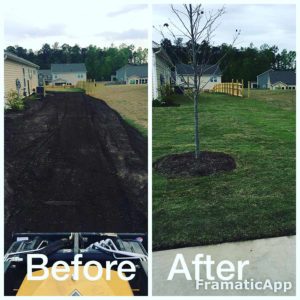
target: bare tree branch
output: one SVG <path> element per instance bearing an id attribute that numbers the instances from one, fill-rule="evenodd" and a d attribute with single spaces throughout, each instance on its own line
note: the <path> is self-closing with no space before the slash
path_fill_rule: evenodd
<path id="1" fill-rule="evenodd" d="M 167 29 L 168 33 L 172 36 L 173 40 L 176 41 L 176 36 L 181 36 L 187 39 L 186 48 L 187 49 L 193 71 L 193 84 L 191 85 L 189 81 L 189 76 L 186 80 L 185 74 L 175 74 L 182 81 L 178 83 L 179 88 L 183 91 L 185 86 L 192 87 L 192 92 L 187 94 L 188 98 L 194 100 L 194 107 L 195 157 L 198 158 L 200 154 L 198 104 L 200 91 L 204 89 L 212 78 L 215 77 L 216 73 L 219 68 L 215 68 L 209 79 L 204 84 L 201 80 L 213 53 L 212 50 L 211 42 L 220 23 L 216 23 L 225 12 L 225 8 L 224 6 L 215 11 L 209 11 L 205 13 L 201 4 L 196 5 L 188 4 L 183 4 L 183 9 L 181 10 L 172 5 L 171 4 L 171 9 L 175 16 L 177 21 L 170 20 L 170 25 L 177 31 L 176 35 L 167 23 L 165 28 L 160 28 L 163 38 L 166 38 L 163 33 L 163 29 Z M 236 34 L 233 38 L 233 42 L 222 56 L 215 64 L 218 67 L 232 48 L 241 32 L 236 30 Z M 178 61 L 181 61 L 175 50 L 175 55 Z"/>

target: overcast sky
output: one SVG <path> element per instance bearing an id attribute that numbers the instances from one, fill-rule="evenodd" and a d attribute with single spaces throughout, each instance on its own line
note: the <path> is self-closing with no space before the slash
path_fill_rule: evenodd
<path id="1" fill-rule="evenodd" d="M 252 42 L 257 47 L 265 43 L 278 46 L 280 50 L 285 49 L 292 50 L 296 50 L 296 7 L 292 4 L 286 5 L 276 4 L 266 5 L 258 4 L 254 5 L 232 4 L 225 5 L 226 13 L 220 18 L 220 25 L 215 33 L 214 44 L 218 45 L 222 43 L 232 43 L 233 37 L 236 29 L 241 29 L 241 34 L 236 43 L 236 47 L 247 46 Z M 169 23 L 170 29 L 175 30 L 170 23 L 170 20 L 176 21 L 176 17 L 171 11 L 170 5 L 155 5 L 153 8 L 153 25 L 157 28 L 165 23 Z M 210 10 L 221 8 L 223 5 L 203 5 L 204 12 Z M 162 36 L 158 30 L 153 30 L 153 39 L 158 42 L 160 41 Z M 177 4 L 176 8 L 181 8 Z M 163 31 L 167 34 L 169 32 Z"/>
<path id="2" fill-rule="evenodd" d="M 146 4 L 124 4 L 115 0 L 107 1 L 92 0 L 80 1 L 53 0 L 49 1 L 34 0 L 26 1 L 18 1 L 6 0 L 4 10 L 4 29 L 5 46 L 12 45 L 19 45 L 26 48 L 36 50 L 41 48 L 42 44 L 47 43 L 52 45 L 57 41 L 61 46 L 64 42 L 73 45 L 76 43 L 81 47 L 85 47 L 91 44 L 101 47 L 110 46 L 111 42 L 118 46 L 122 43 L 131 44 L 137 46 L 147 47 L 147 33 L 148 23 L 150 18 Z"/>
<path id="3" fill-rule="evenodd" d="M 42 2 L 41 0 L 15 1 L 5 1 L 4 13 L 5 37 L 5 46 L 12 45 L 18 45 L 35 50 L 39 49 L 46 42 L 52 45 L 57 41 L 60 45 L 66 43 L 72 45 L 76 43 L 83 48 L 91 44 L 101 47 L 106 47 L 113 43 L 118 46 L 122 43 L 133 44 L 137 46 L 147 47 L 147 30 L 150 18 L 156 27 L 172 20 L 176 20 L 170 9 L 170 5 L 153 5 L 153 14 L 151 18 L 146 4 L 124 4 L 125 1 L 111 0 L 112 1 L 89 0 L 78 2 L 69 0 L 53 0 L 49 2 Z M 251 42 L 258 47 L 264 43 L 271 45 L 278 45 L 280 49 L 295 50 L 296 46 L 296 12 L 295 5 L 272 4 L 268 5 L 257 4 L 255 5 L 230 4 L 225 5 L 226 13 L 220 20 L 221 24 L 217 29 L 214 41 L 216 45 L 223 43 L 231 43 L 235 30 L 240 29 L 241 33 L 236 46 L 248 46 Z M 204 11 L 220 8 L 221 5 L 204 5 Z M 161 34 L 153 30 L 153 40 L 160 42 Z"/>

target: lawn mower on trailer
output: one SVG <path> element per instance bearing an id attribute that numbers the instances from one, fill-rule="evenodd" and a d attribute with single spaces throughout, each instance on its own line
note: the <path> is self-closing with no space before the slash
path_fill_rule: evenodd
<path id="1" fill-rule="evenodd" d="M 123 234 L 105 233 L 21 233 L 13 235 L 13 241 L 4 258 L 5 284 L 5 296 L 114 296 L 147 295 L 148 284 L 147 243 L 147 236 L 143 234 L 135 234 L 127 233 Z"/>

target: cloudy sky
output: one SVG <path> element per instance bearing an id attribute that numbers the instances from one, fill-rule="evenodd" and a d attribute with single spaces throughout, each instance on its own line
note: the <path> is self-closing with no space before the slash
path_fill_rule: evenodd
<path id="1" fill-rule="evenodd" d="M 150 18 L 147 4 L 123 4 L 123 2 L 114 0 L 109 1 L 89 0 L 83 1 L 53 0 L 44 2 L 40 0 L 30 0 L 26 1 L 5 1 L 4 14 L 4 31 L 5 47 L 9 45 L 18 45 L 35 50 L 40 49 L 42 45 L 47 42 L 52 46 L 56 40 L 60 44 L 67 43 L 73 46 L 76 42 L 80 47 L 85 47 L 91 44 L 101 47 L 109 46 L 112 43 L 118 45 L 122 43 L 133 44 L 137 46 L 147 47 L 147 29 Z"/>
<path id="2" fill-rule="evenodd" d="M 246 5 L 238 4 L 229 4 L 225 5 L 226 13 L 221 17 L 219 26 L 215 33 L 214 44 L 217 45 L 223 43 L 232 43 L 233 37 L 236 29 L 241 29 L 241 34 L 236 43 L 236 47 L 247 46 L 252 42 L 257 47 L 265 43 L 278 46 L 280 50 L 285 49 L 292 50 L 296 50 L 296 10 L 295 5 L 267 4 Z M 153 30 L 153 39 L 160 42 L 162 34 L 159 31 L 159 26 L 165 23 L 169 23 L 170 29 L 175 32 L 175 30 L 170 23 L 170 20 L 175 21 L 176 17 L 172 13 L 169 5 L 155 5 L 153 8 L 153 24 L 158 30 Z M 220 5 L 203 5 L 204 11 L 217 9 L 222 7 L 221 3 Z M 166 37 L 168 32 L 164 30 Z M 178 5 L 174 7 L 181 8 Z"/>
<path id="3" fill-rule="evenodd" d="M 106 1 L 102 0 L 86 0 L 87 5 L 81 5 L 85 2 L 79 2 L 68 0 L 53 0 L 45 3 L 39 0 L 28 0 L 26 1 L 5 1 L 4 11 L 5 47 L 9 45 L 18 45 L 35 50 L 39 49 L 46 42 L 52 45 L 57 41 L 60 45 L 66 43 L 73 45 L 77 42 L 82 48 L 92 44 L 102 47 L 108 46 L 112 43 L 118 45 L 122 43 L 133 44 L 137 46 L 147 47 L 147 30 L 150 19 L 157 28 L 170 20 L 176 20 L 168 4 L 153 5 L 153 16 L 149 15 L 148 5 L 144 4 L 136 4 L 119 0 Z M 281 49 L 295 50 L 296 46 L 295 37 L 296 12 L 295 5 L 271 4 L 242 5 L 232 4 L 225 5 L 226 13 L 220 20 L 221 24 L 217 29 L 214 40 L 214 44 L 231 43 L 235 30 L 240 28 L 241 34 L 236 44 L 237 47 L 248 46 L 251 42 L 258 47 L 264 43 L 271 45 L 276 44 Z M 222 4 L 204 5 L 204 11 L 220 8 Z M 155 29 L 152 36 L 155 41 L 161 41 L 161 34 Z"/>

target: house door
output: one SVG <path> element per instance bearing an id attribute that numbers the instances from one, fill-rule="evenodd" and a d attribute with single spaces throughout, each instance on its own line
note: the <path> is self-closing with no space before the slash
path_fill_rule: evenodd
<path id="1" fill-rule="evenodd" d="M 30 90 L 31 92 L 30 87 L 30 83 L 28 79 L 27 82 L 27 87 L 28 95 L 30 95 Z"/>

